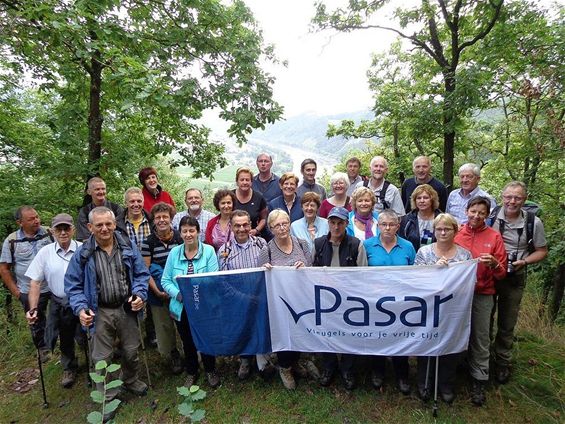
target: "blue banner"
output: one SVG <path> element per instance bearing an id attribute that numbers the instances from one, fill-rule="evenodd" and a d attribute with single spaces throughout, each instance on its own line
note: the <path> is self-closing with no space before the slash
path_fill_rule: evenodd
<path id="1" fill-rule="evenodd" d="M 183 299 L 195 345 L 198 351 L 214 356 L 245 355 L 251 355 L 272 352 L 270 334 L 265 275 L 264 270 L 255 269 L 248 271 L 243 270 L 208 274 L 177 277 Z"/>

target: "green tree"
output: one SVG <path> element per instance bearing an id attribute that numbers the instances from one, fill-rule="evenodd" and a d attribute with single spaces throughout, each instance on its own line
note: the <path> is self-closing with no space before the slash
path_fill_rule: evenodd
<path id="1" fill-rule="evenodd" d="M 196 175 L 210 175 L 218 164 L 224 164 L 223 147 L 209 139 L 209 132 L 199 121 L 205 109 L 217 109 L 221 118 L 230 122 L 229 134 L 242 144 L 252 130 L 273 122 L 281 116 L 282 109 L 272 98 L 273 78 L 261 69 L 260 60 L 275 61 L 271 47 L 265 45 L 251 13 L 242 1 L 236 0 L 228 4 L 217 0 L 204 0 L 189 2 L 183 0 L 157 1 L 84 0 L 80 1 L 48 0 L 37 2 L 13 0 L 0 0 L 0 44 L 5 54 L 5 62 L 15 76 L 23 81 L 31 79 L 60 98 L 60 111 L 68 120 L 53 132 L 60 143 L 65 136 L 72 137 L 74 143 L 80 142 L 83 152 L 80 162 L 85 176 L 113 172 L 132 156 L 150 158 L 176 151 L 179 155 L 171 162 L 191 165 Z"/>
<path id="2" fill-rule="evenodd" d="M 464 53 L 486 37 L 498 20 L 504 0 L 494 0 L 486 2 L 472 0 L 438 1 L 422 0 L 419 6 L 411 8 L 398 8 L 393 12 L 398 24 L 398 28 L 372 23 L 371 19 L 389 2 L 385 0 L 350 0 L 347 7 L 338 8 L 330 12 L 322 1 L 316 4 L 316 15 L 313 20 L 314 25 L 321 29 L 333 28 L 339 31 L 350 31 L 360 29 L 381 29 L 392 31 L 413 45 L 416 49 L 432 59 L 434 69 L 442 83 L 441 99 L 443 143 L 443 178 L 447 185 L 451 186 L 453 181 L 454 161 L 455 152 L 454 147 L 460 119 L 469 106 L 461 97 L 466 97 L 463 91 L 458 89 L 459 75 L 467 64 Z"/>

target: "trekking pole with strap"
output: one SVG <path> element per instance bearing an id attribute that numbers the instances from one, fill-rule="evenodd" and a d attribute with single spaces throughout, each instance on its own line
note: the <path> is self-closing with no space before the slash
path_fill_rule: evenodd
<path id="1" fill-rule="evenodd" d="M 140 341 L 143 353 L 143 361 L 145 366 L 147 378 L 147 382 L 148 386 L 152 387 L 150 376 L 148 364 L 147 359 L 147 355 L 145 345 L 143 338 L 141 327 L 141 324 L 140 311 L 132 311 L 132 313 L 135 313 L 137 321 L 137 326 L 138 328 Z M 132 295 L 131 303 L 137 299 L 137 295 Z"/>
<path id="2" fill-rule="evenodd" d="M 39 340 L 36 340 L 38 336 L 34 331 L 32 326 L 32 341 L 36 347 L 37 355 L 37 359 L 39 368 L 41 384 L 42 388 L 43 404 L 43 408 L 45 409 L 49 407 L 46 394 L 46 390 L 44 381 L 44 377 L 42 364 L 40 352 L 39 347 Z M 30 315 L 32 316 L 39 313 L 37 307 L 29 311 Z"/>
<path id="3" fill-rule="evenodd" d="M 92 371 L 91 366 L 91 357 L 92 341 L 92 337 L 90 331 L 90 326 L 85 328 L 86 338 L 84 346 L 84 352 L 87 365 L 87 371 L 86 375 L 87 381 L 87 386 L 92 388 L 92 380 L 90 376 L 90 372 Z M 87 316 L 91 316 L 90 309 L 86 309 L 85 312 Z"/>
<path id="4" fill-rule="evenodd" d="M 435 368 L 435 378 L 434 391 L 434 395 L 433 414 L 433 418 L 437 417 L 438 413 L 438 384 L 439 364 L 439 355 L 434 358 L 436 359 Z"/>

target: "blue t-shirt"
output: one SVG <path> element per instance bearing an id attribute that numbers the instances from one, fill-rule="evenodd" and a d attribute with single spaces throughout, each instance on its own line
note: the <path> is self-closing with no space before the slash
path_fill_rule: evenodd
<path id="1" fill-rule="evenodd" d="M 369 266 L 390 266 L 413 265 L 416 254 L 414 247 L 409 241 L 397 236 L 397 243 L 390 252 L 387 252 L 382 245 L 379 236 L 375 236 L 363 242 L 367 255 Z"/>

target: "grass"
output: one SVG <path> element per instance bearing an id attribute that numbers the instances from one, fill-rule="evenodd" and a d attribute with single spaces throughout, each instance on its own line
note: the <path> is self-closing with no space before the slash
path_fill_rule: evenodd
<path id="1" fill-rule="evenodd" d="M 222 387 L 211 391 L 201 377 L 202 388 L 208 392 L 206 399 L 197 406 L 206 409 L 206 423 L 335 423 L 345 424 L 379 422 L 408 424 L 413 423 L 559 423 L 564 421 L 565 341 L 563 328 L 549 326 L 538 314 L 538 299 L 530 292 L 524 301 L 517 341 L 513 379 L 503 387 L 492 383 L 488 386 L 486 407 L 475 408 L 469 403 L 468 382 L 464 376 L 459 379 L 458 397 L 452 406 L 439 402 L 439 414 L 436 420 L 431 415 L 432 403 L 423 404 L 415 395 L 404 397 L 389 384 L 383 392 L 376 392 L 359 372 L 359 387 L 350 393 L 341 388 L 339 378 L 330 388 L 320 388 L 315 382 L 301 380 L 295 392 L 286 392 L 277 376 L 267 383 L 256 376 L 242 384 L 236 379 L 237 361 L 227 358 L 219 361 L 219 370 L 222 377 Z M 38 381 L 32 390 L 24 394 L 13 393 L 8 387 L 16 378 L 16 372 L 22 368 L 38 366 L 28 331 L 18 310 L 19 322 L 12 327 L 9 336 L 3 331 L 0 337 L 0 422 L 35 423 L 67 423 L 86 422 L 85 416 L 96 407 L 89 399 L 90 389 L 86 387 L 84 373 L 80 373 L 78 383 L 70 390 L 60 389 L 61 368 L 55 357 L 44 366 L 45 378 L 50 408 L 42 409 L 41 385 Z M 175 407 L 183 400 L 176 392 L 176 387 L 182 385 L 184 377 L 170 375 L 154 349 L 148 352 L 153 387 L 148 396 L 143 398 L 127 396 L 115 420 L 119 423 L 170 423 L 183 422 Z M 3 312 L 0 316 L 0 328 L 7 328 Z M 144 375 L 143 363 L 140 359 L 140 373 Z M 85 355 L 81 353 L 79 357 L 83 365 Z"/>

